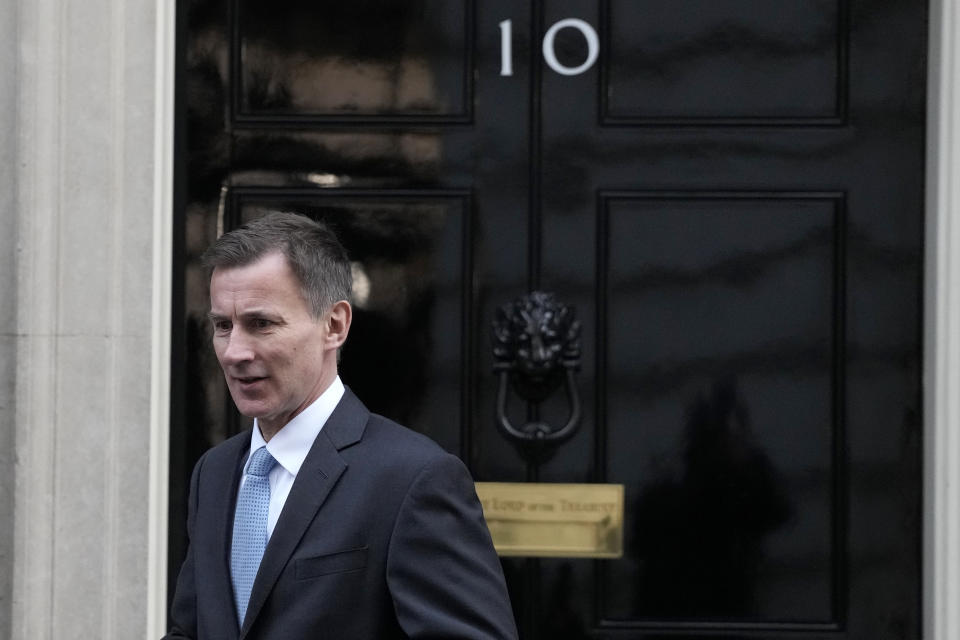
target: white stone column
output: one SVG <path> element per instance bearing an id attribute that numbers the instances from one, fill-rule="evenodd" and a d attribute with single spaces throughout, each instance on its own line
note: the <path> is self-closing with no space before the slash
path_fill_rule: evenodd
<path id="1" fill-rule="evenodd" d="M 927 182 L 928 186 L 926 258 L 925 433 L 926 454 L 925 462 L 924 637 L 930 640 L 953 640 L 960 637 L 960 43 L 960 0 L 932 0 L 930 7 L 930 33 Z"/>
<path id="2" fill-rule="evenodd" d="M 16 5 L 5 4 L 0 10 L 0 149 L 5 150 L 5 160 L 0 163 L 0 638 L 10 638 L 12 607 L 14 488 L 15 481 L 14 454 L 16 340 L 16 264 L 17 234 L 15 200 L 16 196 L 16 163 L 12 160 L 16 157 L 17 71 L 17 18 Z"/>
<path id="3" fill-rule="evenodd" d="M 158 47 L 158 28 L 173 11 L 160 0 L 14 0 L 16 20 L 15 127 L 16 147 L 16 198 L 12 217 L 4 212 L 4 224 L 16 229 L 14 349 L 16 356 L 14 451 L 16 455 L 14 498 L 12 637 L 17 640 L 61 640 L 92 637 L 128 640 L 148 636 L 149 603 L 158 598 L 153 562 L 166 541 L 156 539 L 164 492 L 157 490 L 156 476 L 165 456 L 165 440 L 156 433 L 167 401 L 156 375 L 169 376 L 156 335 L 169 332 L 169 316 L 156 317 L 170 272 L 156 230 L 168 228 L 170 216 L 157 208 L 169 200 L 166 171 L 156 165 L 164 133 L 158 122 L 169 98 L 158 77 L 170 64 L 160 59 L 173 51 Z M 11 286 L 0 280 L 0 291 L 6 294 Z M 0 514 L 7 504 L 0 495 Z"/>

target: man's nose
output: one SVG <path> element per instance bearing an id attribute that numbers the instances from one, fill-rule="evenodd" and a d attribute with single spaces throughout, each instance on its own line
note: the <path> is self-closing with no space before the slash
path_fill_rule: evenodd
<path id="1" fill-rule="evenodd" d="M 244 332 L 235 328 L 230 334 L 221 355 L 221 364 L 230 366 L 239 364 L 253 360 L 254 354 L 250 337 Z"/>

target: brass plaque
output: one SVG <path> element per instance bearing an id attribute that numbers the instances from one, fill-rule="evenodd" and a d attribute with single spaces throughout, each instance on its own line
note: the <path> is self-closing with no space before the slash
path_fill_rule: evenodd
<path id="1" fill-rule="evenodd" d="M 477 482 L 476 488 L 496 550 L 502 556 L 571 557 L 596 558 L 620 558 L 623 552 L 623 485 L 613 484 L 507 483 Z"/>

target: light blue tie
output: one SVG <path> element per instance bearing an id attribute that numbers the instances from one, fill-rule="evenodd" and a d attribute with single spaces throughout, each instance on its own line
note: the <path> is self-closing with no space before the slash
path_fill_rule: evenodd
<path id="1" fill-rule="evenodd" d="M 253 584 L 266 546 L 267 536 L 267 526 L 270 498 L 270 487 L 268 475 L 276 461 L 264 446 L 254 452 L 250 460 L 244 480 L 238 494 L 233 529 L 231 553 L 231 575 L 239 624 L 243 624 Z"/>

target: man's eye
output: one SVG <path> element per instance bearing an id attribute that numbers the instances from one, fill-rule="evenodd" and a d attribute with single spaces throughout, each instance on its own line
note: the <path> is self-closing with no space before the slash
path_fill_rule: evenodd
<path id="1" fill-rule="evenodd" d="M 225 333 L 230 331 L 232 327 L 231 323 L 227 321 L 215 321 L 214 324 L 214 328 L 216 332 L 221 333 Z"/>
<path id="2" fill-rule="evenodd" d="M 264 329 L 268 328 L 272 325 L 272 321 L 265 319 L 260 318 L 253 320 L 252 324 L 254 328 L 259 329 Z"/>

